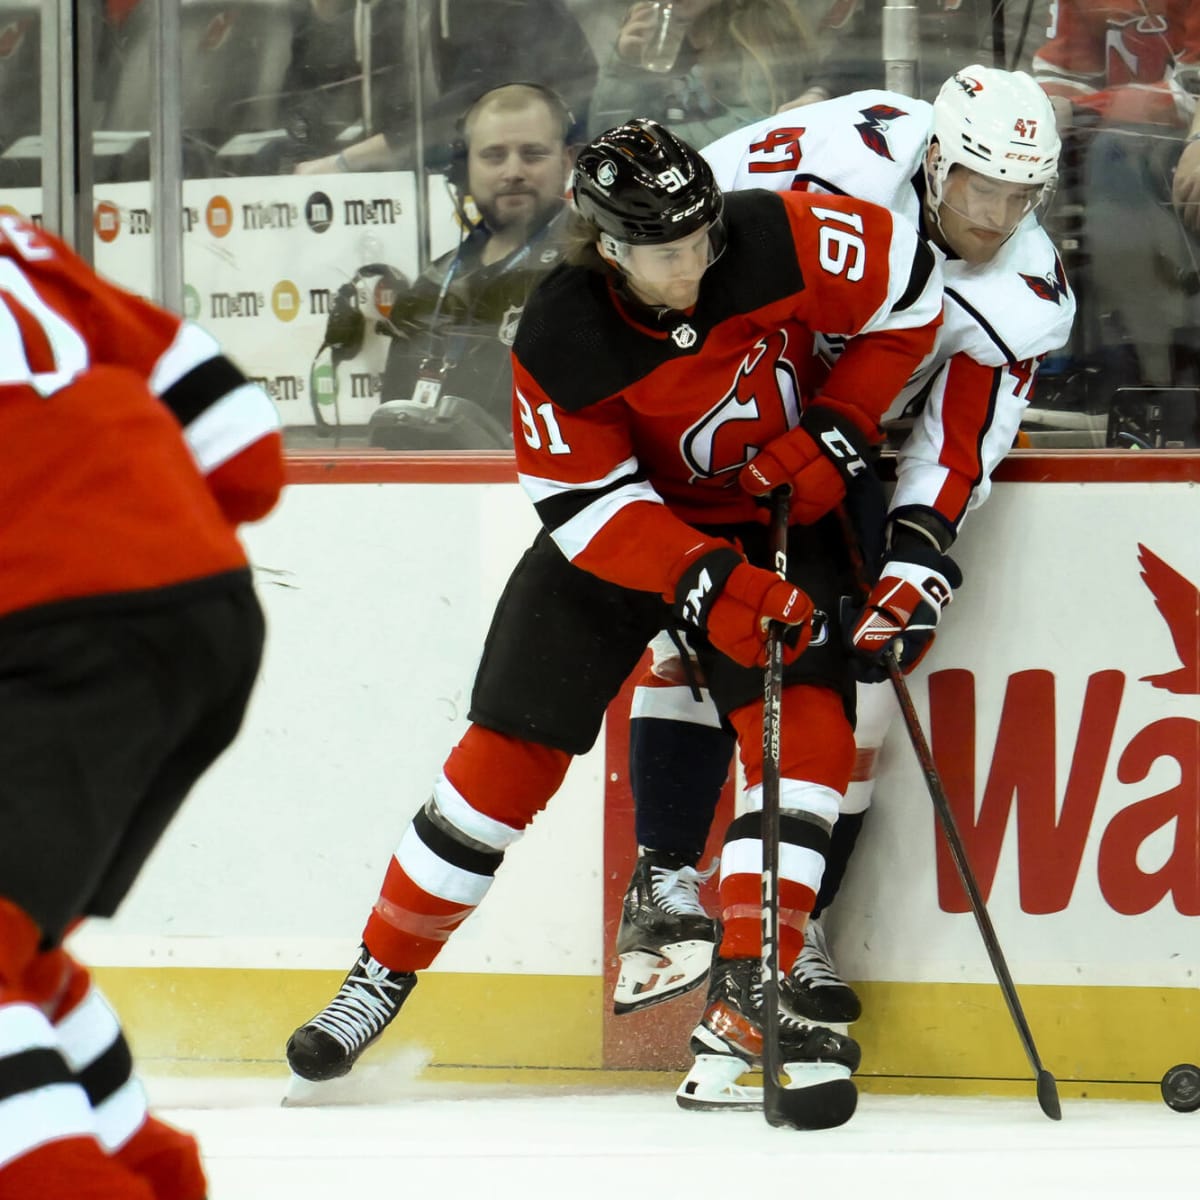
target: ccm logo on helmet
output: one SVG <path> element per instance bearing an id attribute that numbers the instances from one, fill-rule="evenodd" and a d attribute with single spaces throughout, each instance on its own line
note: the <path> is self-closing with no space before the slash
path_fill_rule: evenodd
<path id="1" fill-rule="evenodd" d="M 677 222 L 690 216 L 701 209 L 705 205 L 705 200 L 701 199 L 688 208 L 677 213 L 672 214 L 670 218 L 672 222 Z"/>
<path id="2" fill-rule="evenodd" d="M 1005 159 L 1010 159 L 1018 161 L 1036 163 L 1042 161 L 1042 156 L 1038 155 L 1031 155 L 1012 152 L 1005 153 Z"/>

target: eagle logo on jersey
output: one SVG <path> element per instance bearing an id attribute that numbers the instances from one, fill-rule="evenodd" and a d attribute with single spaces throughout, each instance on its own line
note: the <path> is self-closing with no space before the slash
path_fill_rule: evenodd
<path id="1" fill-rule="evenodd" d="M 1142 681 L 1175 694 L 1200 695 L 1200 589 L 1139 542 L 1139 563 L 1141 567 L 1141 578 L 1153 595 L 1157 609 L 1165 621 L 1182 666 L 1175 670 L 1141 677 Z"/>
<path id="2" fill-rule="evenodd" d="M 679 449 L 695 478 L 711 478 L 739 470 L 753 457 L 753 453 L 799 422 L 799 388 L 794 368 L 786 358 L 787 336 L 785 331 L 779 330 L 763 336 L 742 361 L 732 385 L 722 398 L 681 437 Z"/>
<path id="3" fill-rule="evenodd" d="M 1030 289 L 1040 298 L 1058 305 L 1067 297 L 1068 289 L 1065 272 L 1060 259 L 1056 255 L 1054 272 L 1045 276 L 1037 276 L 1018 273 Z"/>
<path id="4" fill-rule="evenodd" d="M 908 114 L 904 111 L 889 105 L 879 104 L 859 112 L 866 119 L 855 126 L 863 143 L 874 153 L 889 160 L 894 161 L 886 136 L 887 123 Z"/>

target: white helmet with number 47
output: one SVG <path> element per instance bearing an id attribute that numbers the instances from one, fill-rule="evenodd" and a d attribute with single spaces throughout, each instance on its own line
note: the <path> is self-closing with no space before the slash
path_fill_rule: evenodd
<path id="1" fill-rule="evenodd" d="M 1048 204 L 1057 178 L 1061 145 L 1050 100 L 1030 75 L 973 64 L 959 71 L 944 83 L 934 103 L 929 145 L 934 151 L 926 156 L 926 176 L 930 201 L 936 207 L 942 203 L 946 180 L 953 166 L 960 165 L 995 181 L 1022 185 L 1029 202 L 1026 211 Z"/>

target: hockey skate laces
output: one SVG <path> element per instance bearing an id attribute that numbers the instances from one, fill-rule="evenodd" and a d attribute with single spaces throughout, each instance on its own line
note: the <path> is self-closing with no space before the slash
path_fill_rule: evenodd
<path id="1" fill-rule="evenodd" d="M 690 866 L 671 869 L 658 866 L 651 866 L 651 890 L 654 901 L 665 911 L 673 915 L 692 915 L 708 917 L 699 899 L 699 885 L 713 876 L 718 864 L 715 859 L 705 871 L 701 872 Z"/>
<path id="2" fill-rule="evenodd" d="M 795 972 L 805 982 L 814 987 L 830 986 L 845 987 L 844 982 L 837 973 L 829 953 L 822 926 L 814 920 L 810 920 L 806 933 L 806 940 L 797 962 Z"/>
<path id="3" fill-rule="evenodd" d="M 368 974 L 356 973 L 350 975 L 329 1005 L 308 1024 L 329 1034 L 347 1050 L 354 1050 L 361 1042 L 374 1036 L 386 1026 L 396 1006 L 388 993 L 403 991 L 403 985 L 392 981 L 385 976 L 373 977 Z"/>

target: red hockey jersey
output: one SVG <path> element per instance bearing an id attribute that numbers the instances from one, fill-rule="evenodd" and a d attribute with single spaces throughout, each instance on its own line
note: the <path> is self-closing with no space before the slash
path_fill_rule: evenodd
<path id="1" fill-rule="evenodd" d="M 0 216 L 0 584 L 0 617 L 60 601 L 150 590 L 243 568 L 247 562 L 235 532 L 238 523 L 266 515 L 282 489 L 283 463 L 277 416 L 269 398 L 221 354 L 218 344 L 202 329 L 100 279 L 63 242 L 11 215 Z"/>
<path id="2" fill-rule="evenodd" d="M 1178 63 L 1200 61 L 1200 7 L 1191 0 L 1052 0 L 1045 42 L 1033 59 L 1033 73 L 1048 94 L 1063 96 L 1116 122 L 1187 126 L 1195 109 L 1195 99 L 1174 81 Z"/>
<path id="3" fill-rule="evenodd" d="M 752 520 L 760 509 L 738 484 L 737 473 L 762 447 L 798 424 L 804 405 L 818 394 L 856 412 L 860 424 L 870 429 L 933 344 L 942 306 L 941 275 L 935 257 L 909 226 L 868 202 L 841 197 L 749 191 L 726 196 L 726 249 L 701 280 L 698 304 L 688 313 L 667 310 L 657 317 L 626 302 L 609 278 L 581 267 L 559 267 L 540 284 L 526 308 L 514 348 L 514 431 L 519 478 L 559 547 L 577 565 L 624 586 L 667 594 L 692 556 L 709 544 L 694 527 Z M 831 371 L 813 351 L 817 332 L 850 339 Z"/>

